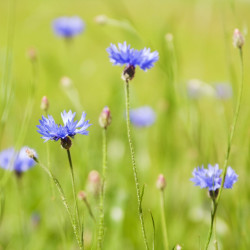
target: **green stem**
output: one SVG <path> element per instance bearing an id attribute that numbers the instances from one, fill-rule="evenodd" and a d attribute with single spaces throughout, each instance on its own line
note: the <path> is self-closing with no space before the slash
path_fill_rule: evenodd
<path id="1" fill-rule="evenodd" d="M 162 226 L 164 242 L 164 246 L 165 250 L 169 250 L 169 246 L 167 230 L 166 220 L 165 216 L 165 212 L 164 195 L 164 191 L 162 190 L 160 190 L 160 194 L 161 216 Z"/>
<path id="2" fill-rule="evenodd" d="M 137 197 L 138 207 L 139 218 L 140 218 L 142 232 L 145 245 L 146 249 L 148 250 L 149 248 L 148 244 L 147 239 L 144 222 L 143 214 L 141 204 L 140 188 L 138 176 L 135 161 L 135 155 L 131 137 L 130 124 L 130 109 L 129 105 L 130 101 L 129 100 L 129 81 L 125 81 L 125 85 L 126 103 L 126 114 L 127 132 L 128 138 L 131 156 L 133 170 L 136 188 Z"/>
<path id="3" fill-rule="evenodd" d="M 103 154 L 102 173 L 103 177 L 101 191 L 100 195 L 99 212 L 99 222 L 98 235 L 97 250 L 102 249 L 102 247 L 104 236 L 104 205 L 105 191 L 106 179 L 107 161 L 107 135 L 106 128 L 104 128 L 103 131 Z"/>
<path id="4" fill-rule="evenodd" d="M 80 234 L 80 226 L 79 211 L 77 201 L 75 186 L 75 182 L 73 166 L 71 156 L 70 151 L 68 148 L 67 153 L 70 167 L 71 177 L 72 187 L 74 203 L 75 205 L 74 204 L 75 209 L 75 213 L 77 224 L 79 231 Z M 83 245 L 83 241 L 81 244 Z"/>
<path id="5" fill-rule="evenodd" d="M 221 195 L 224 185 L 228 166 L 228 162 L 231 150 L 232 140 L 234 135 L 237 122 L 239 114 L 243 90 L 244 75 L 243 58 L 243 53 L 241 48 L 239 48 L 240 55 L 241 69 L 241 82 L 238 97 L 235 111 L 232 126 L 231 131 L 229 135 L 227 148 L 225 161 L 224 162 L 222 177 L 222 181 L 221 186 L 219 190 L 218 196 L 214 204 L 214 208 L 212 213 L 211 216 L 211 224 L 207 241 L 205 248 L 206 249 L 208 249 L 209 243 L 210 242 L 213 229 L 214 222 L 217 209 L 220 199 Z"/>
<path id="6" fill-rule="evenodd" d="M 77 241 L 79 246 L 80 250 L 83 250 L 83 245 L 79 237 L 78 231 L 78 227 L 75 220 L 70 211 L 70 210 L 66 197 L 62 188 L 59 182 L 55 176 L 54 178 L 54 176 L 50 170 L 42 164 L 40 163 L 36 157 L 33 158 L 42 169 L 47 173 L 50 178 L 54 183 L 55 184 L 58 191 L 60 195 L 63 205 L 64 205 L 67 212 L 69 216 L 72 227 Z"/>

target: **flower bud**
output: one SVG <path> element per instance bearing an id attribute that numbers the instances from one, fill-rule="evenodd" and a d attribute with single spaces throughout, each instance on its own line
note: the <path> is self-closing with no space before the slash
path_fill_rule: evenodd
<path id="1" fill-rule="evenodd" d="M 89 191 L 95 195 L 98 195 L 100 192 L 101 184 L 101 180 L 99 172 L 95 170 L 93 170 L 89 173 L 88 178 L 88 187 Z"/>
<path id="2" fill-rule="evenodd" d="M 181 250 L 182 249 L 181 245 L 177 244 L 176 246 L 176 250 Z"/>
<path id="3" fill-rule="evenodd" d="M 169 33 L 168 32 L 165 36 L 166 41 L 168 42 L 172 42 L 173 40 L 173 34 Z"/>
<path id="4" fill-rule="evenodd" d="M 25 151 L 28 157 L 33 159 L 36 158 L 36 152 L 32 149 L 28 148 L 27 147 Z"/>
<path id="5" fill-rule="evenodd" d="M 84 191 L 80 191 L 78 194 L 78 199 L 84 201 L 86 200 L 87 196 L 87 195 Z"/>
<path id="6" fill-rule="evenodd" d="M 233 39 L 233 45 L 237 48 L 241 49 L 244 44 L 245 40 L 244 37 L 239 30 L 240 29 L 236 29 L 234 30 Z"/>
<path id="7" fill-rule="evenodd" d="M 34 48 L 30 48 L 29 50 L 28 48 L 27 55 L 28 59 L 29 58 L 31 62 L 35 62 L 37 59 L 37 53 L 35 49 Z"/>
<path id="8" fill-rule="evenodd" d="M 107 20 L 108 20 L 107 16 L 103 15 L 99 15 L 95 17 L 94 20 L 97 24 L 102 25 L 103 25 L 107 24 Z"/>
<path id="9" fill-rule="evenodd" d="M 40 106 L 43 111 L 47 112 L 49 107 L 49 102 L 47 97 L 45 96 L 43 96 L 41 102 L 41 106 Z"/>
<path id="10" fill-rule="evenodd" d="M 107 129 L 107 128 L 111 123 L 112 118 L 111 117 L 110 109 L 106 106 L 105 106 L 102 111 L 99 117 L 99 123 L 102 128 Z"/>
<path id="11" fill-rule="evenodd" d="M 61 78 L 60 83 L 62 87 L 68 88 L 72 86 L 72 81 L 69 77 L 65 76 Z"/>
<path id="12" fill-rule="evenodd" d="M 164 190 L 166 186 L 166 181 L 164 176 L 162 175 L 164 174 L 160 174 L 158 177 L 156 184 L 156 187 L 160 190 Z"/>

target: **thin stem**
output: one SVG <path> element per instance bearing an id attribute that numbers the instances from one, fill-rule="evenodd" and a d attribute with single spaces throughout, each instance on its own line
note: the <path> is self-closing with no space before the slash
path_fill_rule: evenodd
<path id="1" fill-rule="evenodd" d="M 234 135 L 237 122 L 239 114 L 243 90 L 244 74 L 243 55 L 242 48 L 239 48 L 241 67 L 241 82 L 238 97 L 235 111 L 232 126 L 231 131 L 229 135 L 227 148 L 225 161 L 224 162 L 222 177 L 222 181 L 221 186 L 219 190 L 218 196 L 214 204 L 214 208 L 212 213 L 211 216 L 211 224 L 209 233 L 205 249 L 208 249 L 209 244 L 211 237 L 213 229 L 214 222 L 217 209 L 220 199 L 221 195 L 224 185 L 228 166 L 228 162 L 231 150 L 232 140 Z"/>
<path id="2" fill-rule="evenodd" d="M 98 235 L 97 250 L 102 249 L 102 247 L 104 236 L 104 205 L 105 191 L 106 179 L 107 161 L 107 135 L 106 128 L 104 128 L 103 131 L 103 154 L 102 173 L 103 177 L 101 190 L 100 194 L 99 213 L 99 220 Z"/>
<path id="3" fill-rule="evenodd" d="M 209 231 L 208 236 L 206 243 L 205 248 L 207 250 L 212 236 L 214 221 L 215 223 L 216 208 L 217 208 L 216 205 L 214 198 L 212 201 L 212 205 L 211 218 L 211 222 Z"/>
<path id="4" fill-rule="evenodd" d="M 73 166 L 71 156 L 70 151 L 68 148 L 67 152 L 70 168 L 71 176 L 72 188 L 74 201 L 75 213 L 77 223 L 79 231 L 80 234 L 80 226 L 79 211 L 77 201 L 75 186 L 75 182 Z M 82 243 L 83 245 L 83 242 Z"/>
<path id="5" fill-rule="evenodd" d="M 66 197 L 62 188 L 59 182 L 55 176 L 54 178 L 54 176 L 50 170 L 42 164 L 40 163 L 36 157 L 33 158 L 42 169 L 47 173 L 50 178 L 54 183 L 55 184 L 58 191 L 60 195 L 63 205 L 64 205 L 67 212 L 69 216 L 72 227 L 77 241 L 79 246 L 80 250 L 83 250 L 83 245 L 79 237 L 78 231 L 78 227 L 75 220 L 74 216 L 72 216 Z"/>
<path id="6" fill-rule="evenodd" d="M 130 106 L 129 95 L 129 82 L 127 81 L 125 81 L 125 85 L 126 103 L 126 114 L 127 132 L 128 138 L 131 156 L 133 170 L 136 188 L 137 197 L 138 207 L 139 218 L 140 218 L 142 232 L 145 245 L 146 249 L 149 249 L 145 228 L 143 214 L 141 204 L 140 188 L 138 176 L 136 166 L 135 159 L 135 155 L 131 137 L 130 124 L 130 109 L 129 104 Z"/>
<path id="7" fill-rule="evenodd" d="M 162 190 L 160 190 L 160 194 L 161 216 L 162 226 L 164 242 L 164 248 L 165 250 L 169 250 L 169 245 L 167 232 L 167 228 L 165 214 L 165 210 L 164 195 L 164 191 Z"/>

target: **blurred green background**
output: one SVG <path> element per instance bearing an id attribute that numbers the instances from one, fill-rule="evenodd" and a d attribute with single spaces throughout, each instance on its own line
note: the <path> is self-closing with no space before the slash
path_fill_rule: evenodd
<path id="1" fill-rule="evenodd" d="M 108 130 L 108 165 L 105 207 L 105 230 L 104 249 L 144 249 L 138 215 L 135 187 L 126 133 L 124 87 L 121 77 L 122 68 L 110 64 L 106 48 L 111 44 L 125 41 L 137 49 L 148 47 L 159 52 L 160 60 L 147 73 L 137 68 L 135 77 L 131 83 L 131 109 L 148 104 L 156 111 L 157 117 L 155 124 L 148 128 L 132 128 L 140 183 L 145 185 L 143 207 L 150 246 L 153 238 L 153 230 L 149 209 L 154 216 L 156 231 L 155 249 L 163 249 L 159 193 L 155 186 L 158 174 L 163 173 L 168 181 L 165 196 L 167 221 L 170 246 L 174 247 L 178 243 L 185 249 L 197 249 L 204 246 L 210 223 L 210 201 L 205 190 L 195 187 L 190 180 L 194 168 L 198 166 L 219 163 L 222 168 L 225 156 L 228 135 L 231 124 L 239 86 L 240 72 L 239 51 L 232 46 L 233 29 L 239 28 L 246 37 L 246 43 L 243 49 L 245 73 L 243 99 L 229 163 L 240 177 L 233 189 L 223 191 L 217 215 L 217 235 L 220 249 L 249 249 L 250 212 L 250 185 L 248 180 L 250 156 L 249 125 L 249 51 L 247 31 L 250 20 L 250 2 L 229 0 L 220 1 L 198 0 L 155 1 L 143 0 L 134 1 L 62 0 L 36 1 L 0 0 L 0 66 L 1 86 L 6 85 L 10 95 L 7 100 L 7 115 L 1 118 L 0 150 L 13 146 L 27 145 L 37 151 L 40 161 L 47 165 L 46 145 L 35 129 L 43 113 L 40 108 L 41 98 L 46 94 L 50 103 L 49 113 L 60 123 L 60 113 L 64 110 L 76 111 L 78 120 L 84 110 L 91 124 L 89 136 L 76 136 L 71 151 L 75 169 L 77 190 L 87 190 L 89 172 L 94 169 L 101 172 L 102 160 L 102 131 L 98 124 L 98 118 L 103 106 L 108 105 L 112 113 L 112 124 Z M 0 249 L 16 250 L 63 249 L 77 249 L 70 223 L 56 190 L 52 189 L 47 177 L 39 167 L 34 167 L 19 180 L 13 175 L 6 176 L 5 170 L 0 169 L 1 183 L 1 202 Z M 232 84 L 233 97 L 222 101 L 213 95 L 192 99 L 187 96 L 187 82 L 191 79 L 199 79 L 213 88 L 215 82 L 226 82 Z M 63 39 L 54 35 L 51 25 L 55 17 L 76 15 L 82 17 L 87 29 L 68 43 Z M 49 142 L 52 170 L 61 182 L 72 203 L 70 175 L 66 154 L 58 142 Z M 79 202 L 85 221 L 85 249 L 95 249 L 95 226 L 88 214 L 85 206 Z M 97 218 L 98 215 L 98 199 L 89 192 L 87 197 Z M 37 53 L 37 61 L 33 65 L 26 52 L 33 47 Z M 72 80 L 72 86 L 66 89 L 59 82 L 64 75 Z M 100 25 L 94 20 L 101 13 L 109 18 L 106 24 Z M 30 119 L 24 120 L 26 110 L 31 113 Z"/>

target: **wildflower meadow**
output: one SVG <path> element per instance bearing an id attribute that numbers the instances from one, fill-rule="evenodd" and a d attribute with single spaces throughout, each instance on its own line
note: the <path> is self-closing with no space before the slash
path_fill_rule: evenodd
<path id="1" fill-rule="evenodd" d="M 250 2 L 246 0 L 196 1 L 191 0 L 161 1 L 64 0 L 36 1 L 2 0 L 0 4 L 0 236 L 0 250 L 68 250 L 79 249 L 132 250 L 136 249 L 157 250 L 205 249 L 226 250 L 250 250 L 250 183 L 248 179 L 249 169 L 250 132 L 249 127 L 250 102 L 249 73 L 250 58 L 249 49 Z"/>

